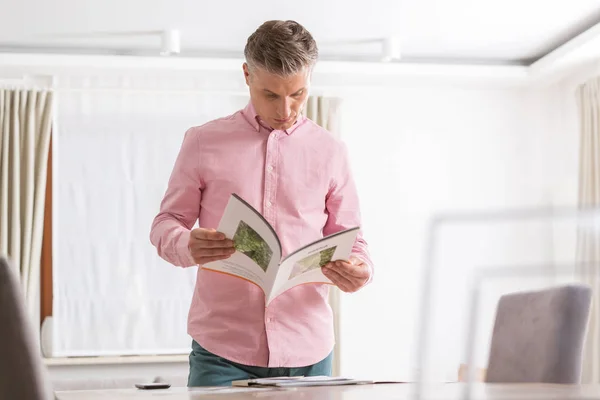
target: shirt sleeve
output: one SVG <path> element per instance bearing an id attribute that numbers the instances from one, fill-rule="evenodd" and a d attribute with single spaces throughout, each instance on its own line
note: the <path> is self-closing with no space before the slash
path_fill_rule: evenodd
<path id="1" fill-rule="evenodd" d="M 322 232 L 325 236 L 350 228 L 361 225 L 361 216 L 359 200 L 349 160 L 347 147 L 342 143 L 333 167 L 332 178 L 329 191 L 326 200 L 326 208 L 328 215 L 328 219 Z M 365 263 L 369 269 L 370 275 L 367 284 L 372 280 L 374 273 L 374 267 L 369 252 L 368 245 L 360 229 L 352 250 L 352 255 Z"/>
<path id="2" fill-rule="evenodd" d="M 196 265 L 188 249 L 188 244 L 191 230 L 199 216 L 202 186 L 199 171 L 199 151 L 198 138 L 192 129 L 185 133 L 182 144 L 169 179 L 166 191 L 160 205 L 160 209 L 153 221 L 150 233 L 150 241 L 156 248 L 159 256 L 175 266 L 187 267 Z"/>

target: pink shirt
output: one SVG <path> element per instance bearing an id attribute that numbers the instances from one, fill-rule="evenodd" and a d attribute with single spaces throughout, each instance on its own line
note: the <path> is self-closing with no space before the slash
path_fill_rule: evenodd
<path id="1" fill-rule="evenodd" d="M 195 265 L 187 247 L 191 230 L 198 219 L 199 227 L 216 229 L 231 193 L 235 192 L 263 214 L 276 231 L 281 240 L 283 256 L 315 239 L 360 224 L 359 203 L 345 146 L 328 132 L 310 120 L 302 117 L 287 131 L 271 130 L 261 122 L 250 103 L 246 108 L 231 115 L 188 130 L 175 163 L 159 213 L 153 222 L 150 237 L 160 256 L 176 266 L 187 267 Z M 247 365 L 266 367 L 299 367 L 311 365 L 324 359 L 333 349 L 334 337 L 332 311 L 328 302 L 329 284 L 300 285 L 280 295 L 265 308 L 265 295 L 259 287 L 242 279 L 199 268 L 188 320 L 188 333 L 205 349 L 231 361 Z M 371 274 L 372 268 L 366 244 L 360 232 L 352 252 L 368 264 Z"/>

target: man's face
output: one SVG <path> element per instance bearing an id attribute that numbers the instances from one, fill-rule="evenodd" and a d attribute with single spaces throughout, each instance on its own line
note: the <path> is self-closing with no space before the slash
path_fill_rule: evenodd
<path id="1" fill-rule="evenodd" d="M 282 130 L 288 129 L 295 123 L 301 112 L 307 99 L 310 74 L 310 70 L 307 68 L 294 75 L 287 77 L 283 77 L 270 73 L 259 68 L 253 68 L 249 70 L 247 64 L 243 66 L 245 78 L 250 90 L 251 101 L 259 117 L 273 129 Z"/>

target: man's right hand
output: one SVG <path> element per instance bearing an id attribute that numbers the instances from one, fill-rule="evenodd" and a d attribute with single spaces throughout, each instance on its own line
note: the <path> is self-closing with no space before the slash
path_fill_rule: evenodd
<path id="1" fill-rule="evenodd" d="M 226 238 L 224 234 L 213 229 L 208 229 L 198 228 L 191 231 L 188 247 L 194 260 L 198 265 L 202 265 L 211 262 L 229 258 L 235 251 L 234 245 L 232 240 Z"/>

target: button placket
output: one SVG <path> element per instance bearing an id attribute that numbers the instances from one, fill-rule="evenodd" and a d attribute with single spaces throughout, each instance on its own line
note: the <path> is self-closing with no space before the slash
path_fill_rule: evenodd
<path id="1" fill-rule="evenodd" d="M 277 163 L 279 131 L 273 131 L 269 136 L 267 143 L 267 147 L 265 163 L 266 167 L 264 195 L 264 216 L 271 225 L 275 225 L 275 211 L 274 207 L 275 203 L 276 183 L 276 175 L 274 172 L 274 167 Z"/>
<path id="2" fill-rule="evenodd" d="M 276 220 L 275 199 L 277 183 L 277 172 L 275 169 L 278 159 L 278 147 L 279 131 L 272 131 L 267 140 L 265 163 L 265 172 L 263 204 L 264 214 L 265 219 L 273 226 L 275 226 Z M 264 320 L 265 328 L 270 350 L 269 365 L 278 364 L 278 350 L 276 345 L 271 348 L 272 343 L 277 343 L 276 322 L 268 308 L 266 308 Z"/>

